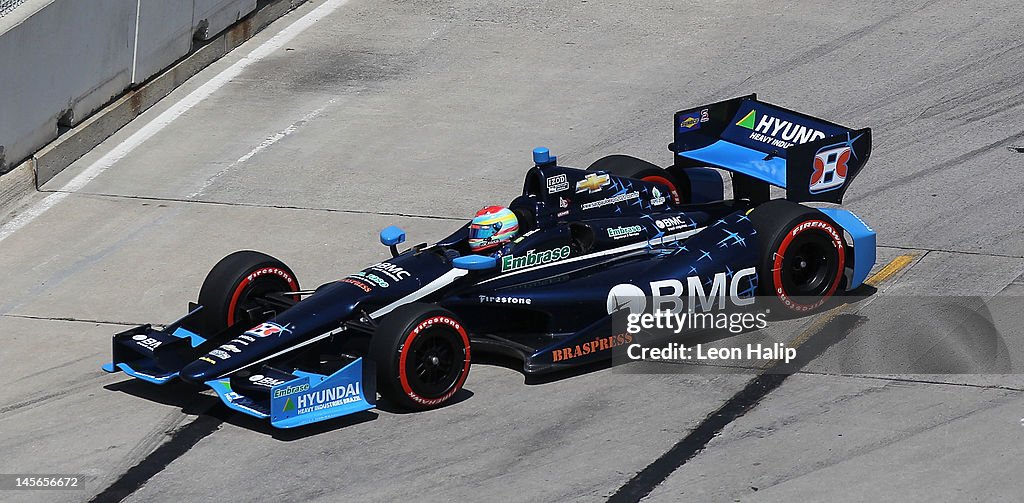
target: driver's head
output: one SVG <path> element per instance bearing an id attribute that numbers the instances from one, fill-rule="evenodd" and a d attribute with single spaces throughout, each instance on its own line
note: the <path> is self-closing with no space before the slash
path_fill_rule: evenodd
<path id="1" fill-rule="evenodd" d="M 491 206 L 481 209 L 471 221 L 469 235 L 469 245 L 473 252 L 484 251 L 504 244 L 512 240 L 519 228 L 517 216 L 509 209 L 501 206 Z"/>

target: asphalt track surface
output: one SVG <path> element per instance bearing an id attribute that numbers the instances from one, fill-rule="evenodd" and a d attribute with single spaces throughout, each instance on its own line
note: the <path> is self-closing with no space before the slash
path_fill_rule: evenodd
<path id="1" fill-rule="evenodd" d="M 78 473 L 90 477 L 81 491 L 0 492 L 3 501 L 608 501 L 1013 501 L 1024 492 L 1019 446 L 1024 439 L 1024 379 L 1019 375 L 869 376 L 803 372 L 791 376 L 639 374 L 608 367 L 536 384 L 504 365 L 475 365 L 458 404 L 416 415 L 381 409 L 300 431 L 277 431 L 226 410 L 213 397 L 175 386 L 157 388 L 98 371 L 109 356 L 111 334 L 127 326 L 178 318 L 214 262 L 237 248 L 259 249 L 288 261 L 306 287 L 329 281 L 387 255 L 375 238 L 379 228 L 397 223 L 418 243 L 445 234 L 483 205 L 506 202 L 519 192 L 533 146 L 548 145 L 565 165 L 583 166 L 608 153 L 628 153 L 666 164 L 674 110 L 747 93 L 851 126 L 875 128 L 873 157 L 848 194 L 847 205 L 879 231 L 879 268 L 900 256 L 901 266 L 883 273 L 871 301 L 849 308 L 872 321 L 887 318 L 887 295 L 1024 294 L 1023 155 L 1006 148 L 1024 141 L 1024 47 L 1018 35 L 1024 17 L 1017 1 L 801 2 L 794 1 L 610 2 L 590 1 L 456 2 L 350 0 L 212 90 L 209 82 L 323 2 L 308 3 L 191 80 L 25 201 L 21 214 L 69 186 L 68 193 L 0 241 L 0 331 L 5 339 L 0 364 L 0 473 Z M 207 95 L 126 152 L 124 142 L 199 88 Z M 808 317 L 770 328 L 809 341 L 830 330 L 828 321 Z M 86 171 L 88 183 L 68 183 Z"/>

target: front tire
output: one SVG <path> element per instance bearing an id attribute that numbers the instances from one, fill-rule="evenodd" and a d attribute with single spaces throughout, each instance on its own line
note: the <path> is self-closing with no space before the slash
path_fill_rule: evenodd
<path id="1" fill-rule="evenodd" d="M 825 304 L 834 294 L 842 283 L 847 253 L 841 228 L 822 212 L 785 200 L 773 200 L 760 205 L 751 212 L 750 218 L 757 232 L 761 248 L 761 263 L 758 268 L 758 288 L 762 296 L 773 298 L 775 302 L 787 311 L 795 314 L 815 311 Z"/>
<path id="2" fill-rule="evenodd" d="M 378 390 L 383 397 L 403 408 L 411 410 L 426 410 L 444 406 L 462 387 L 470 370 L 470 343 L 465 327 L 451 312 L 432 304 L 414 303 L 399 307 L 384 317 L 371 339 L 369 357 L 377 364 Z"/>
<path id="3" fill-rule="evenodd" d="M 260 298 L 270 293 L 296 292 L 300 290 L 299 283 L 291 269 L 281 261 L 271 256 L 255 251 L 246 250 L 235 252 L 226 256 L 213 267 L 204 281 L 199 294 L 198 303 L 204 307 L 201 312 L 200 327 L 204 336 L 209 337 L 241 321 L 252 321 L 254 325 L 259 322 L 248 314 L 261 307 Z M 292 299 L 296 302 L 300 299 L 296 296 Z"/>

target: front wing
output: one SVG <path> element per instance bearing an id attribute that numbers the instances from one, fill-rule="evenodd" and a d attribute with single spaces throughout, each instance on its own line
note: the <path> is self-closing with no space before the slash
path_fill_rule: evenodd
<path id="1" fill-rule="evenodd" d="M 204 383 L 215 391 L 225 405 L 233 410 L 262 419 L 269 419 L 272 426 L 279 428 L 291 428 L 352 414 L 373 408 L 376 403 L 376 383 L 374 366 L 371 361 L 358 358 L 337 371 L 327 375 L 299 370 L 287 372 L 265 365 L 255 368 L 251 372 L 241 371 Z M 103 370 L 110 373 L 123 372 L 135 378 L 160 385 L 176 380 L 183 362 L 172 355 L 196 348 L 206 341 L 203 337 L 182 327 L 177 322 L 162 331 L 147 325 L 139 326 L 113 336 L 113 362 L 103 365 Z"/>
<path id="2" fill-rule="evenodd" d="M 238 377 L 217 379 L 206 382 L 229 408 L 260 419 L 269 419 L 272 426 L 279 428 L 291 428 L 365 411 L 374 407 L 376 400 L 376 388 L 372 362 L 359 358 L 332 374 L 325 375 L 297 370 L 290 374 L 264 367 L 264 373 L 254 374 L 245 378 Z M 253 390 L 253 386 L 260 387 L 261 380 L 268 388 L 265 395 Z M 248 389 L 244 389 L 238 384 L 238 380 L 249 381 Z"/>

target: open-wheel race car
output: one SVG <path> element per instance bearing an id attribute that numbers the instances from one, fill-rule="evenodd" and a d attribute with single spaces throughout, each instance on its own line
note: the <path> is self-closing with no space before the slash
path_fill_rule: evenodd
<path id="1" fill-rule="evenodd" d="M 796 314 L 815 310 L 838 291 L 858 288 L 875 262 L 875 233 L 855 215 L 841 208 L 810 208 L 801 202 L 840 203 L 848 186 L 867 161 L 872 147 L 870 129 L 855 130 L 759 101 L 752 95 L 676 112 L 672 165 L 666 168 L 632 157 L 617 154 L 597 160 L 587 170 L 560 166 L 546 149 L 534 149 L 534 166 L 526 173 L 523 193 L 504 207 L 485 211 L 441 240 L 399 251 L 406 233 L 392 226 L 379 235 L 393 256 L 314 290 L 302 290 L 292 270 L 276 258 L 251 250 L 230 254 L 212 268 L 185 317 L 160 329 L 145 324 L 113 336 L 113 362 L 103 368 L 160 385 L 178 379 L 211 387 L 230 408 L 286 429 L 374 408 L 378 393 L 391 403 L 414 411 L 443 406 L 462 388 L 476 352 L 491 351 L 520 358 L 527 374 L 542 373 L 610 358 L 612 349 L 630 343 L 631 335 L 613 330 L 612 314 L 640 298 L 671 298 L 700 310 L 716 309 L 725 300 L 739 305 L 764 300 Z M 721 169 L 731 173 L 733 196 L 726 200 Z M 785 199 L 770 199 L 770 186 L 784 188 Z"/>

